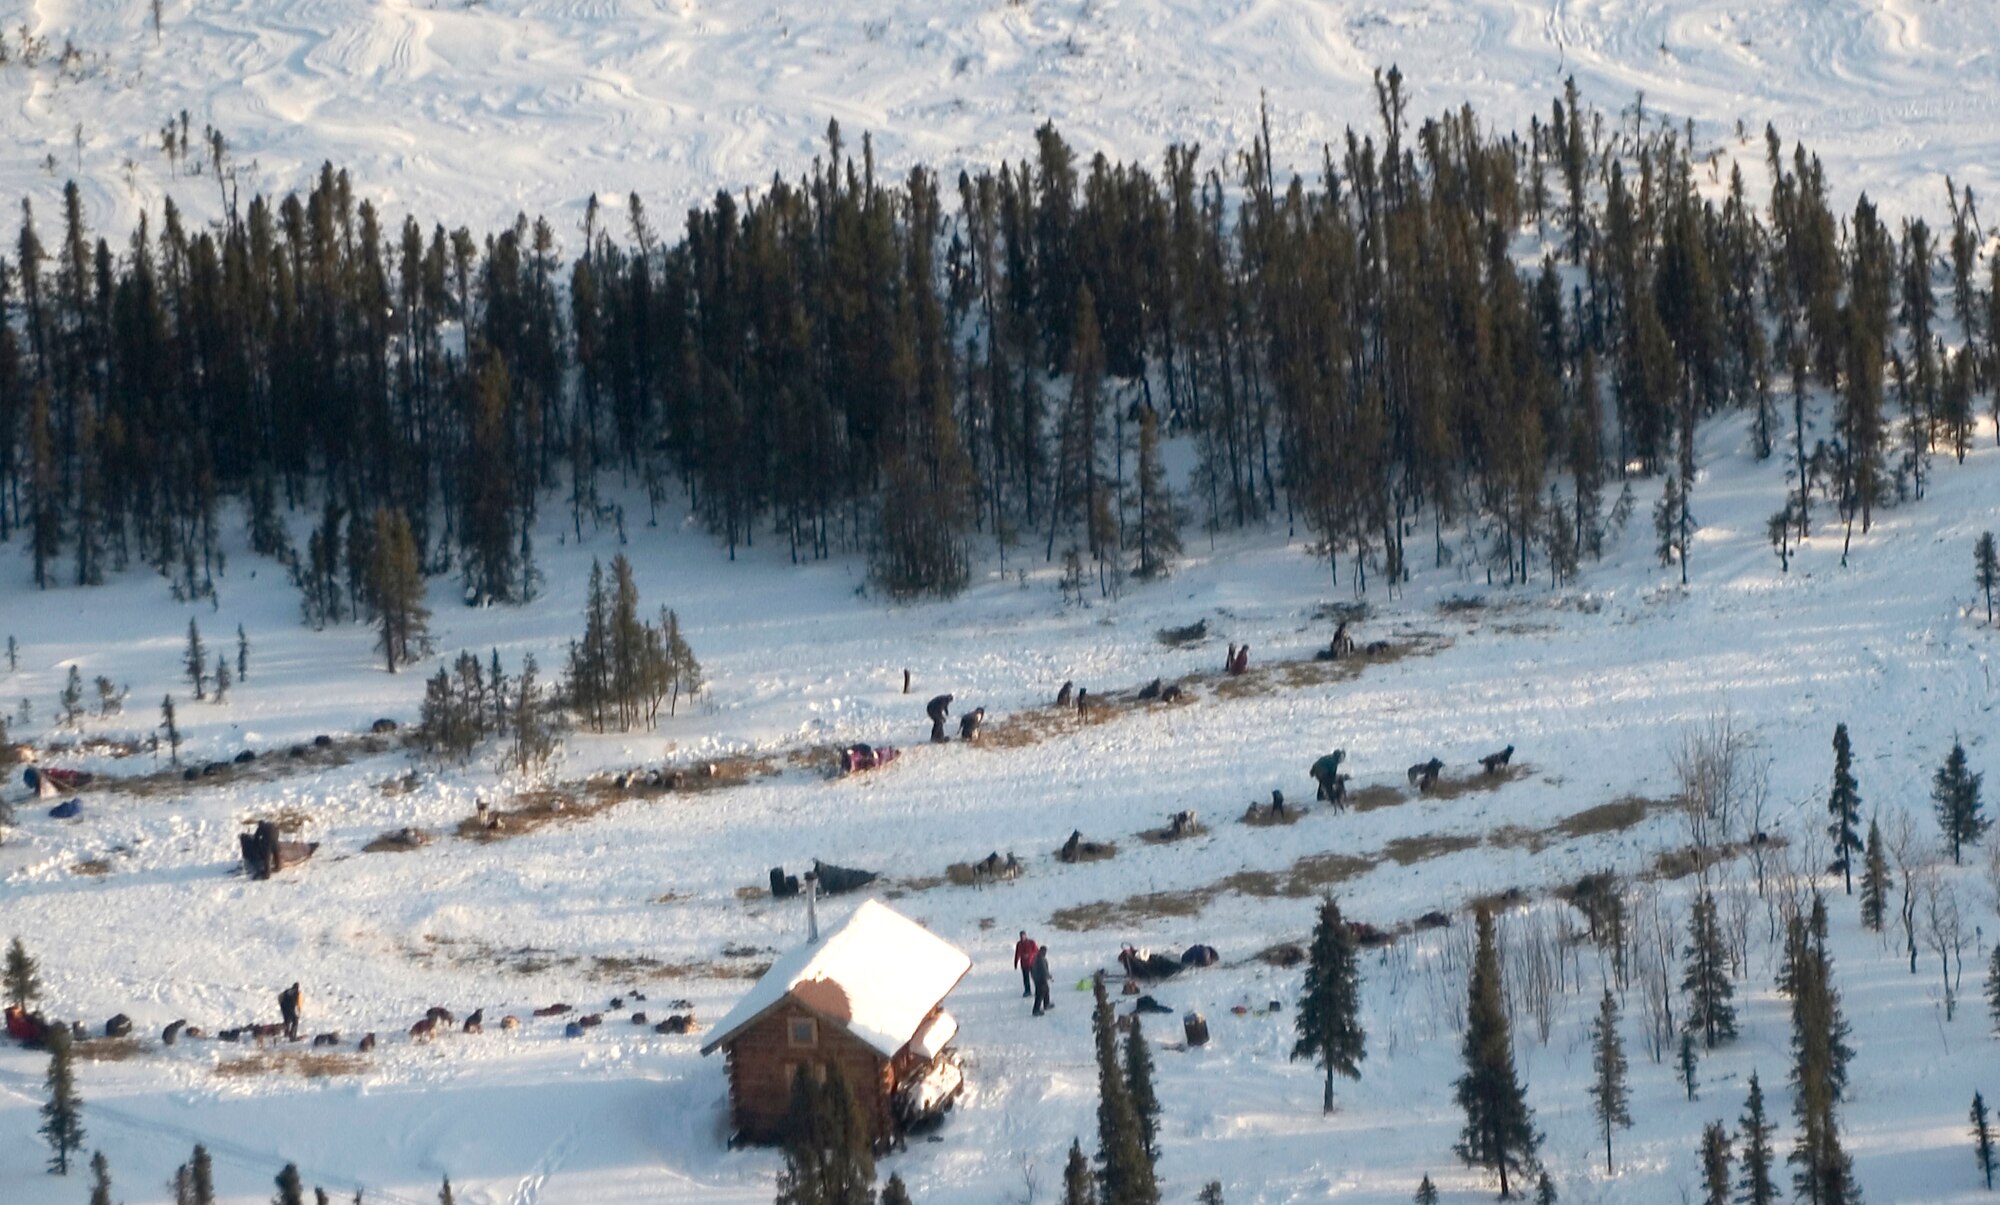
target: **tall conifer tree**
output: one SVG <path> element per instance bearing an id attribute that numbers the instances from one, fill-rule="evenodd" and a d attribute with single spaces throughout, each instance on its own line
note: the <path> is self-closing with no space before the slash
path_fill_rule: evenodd
<path id="1" fill-rule="evenodd" d="M 1613 1174 L 1612 1134 L 1615 1127 L 1630 1128 L 1633 1123 L 1630 1115 L 1626 1077 L 1628 1066 L 1618 1028 L 1619 1012 L 1616 1000 L 1610 988 L 1603 990 L 1599 1012 L 1592 1031 L 1592 1056 L 1594 1076 L 1590 1089 L 1594 1113 L 1599 1122 L 1604 1141 L 1607 1175 Z"/>
<path id="2" fill-rule="evenodd" d="M 1723 1124 L 1719 1121 L 1709 1123 L 1704 1127 L 1700 1154 L 1704 1189 L 1703 1205 L 1731 1205 L 1730 1167 L 1731 1163 L 1731 1140 Z"/>
<path id="3" fill-rule="evenodd" d="M 82 1122 L 82 1102 L 75 1087 L 72 1042 L 68 1028 L 60 1023 L 50 1026 L 48 1038 L 49 1061 L 45 1081 L 48 1097 L 40 1109 L 43 1120 L 40 1132 L 52 1151 L 48 1166 L 49 1172 L 64 1175 L 68 1172 L 71 1153 L 79 1150 L 85 1134 Z"/>
<path id="4" fill-rule="evenodd" d="M 1777 1191 L 1773 1176 L 1774 1149 L 1771 1143 L 1777 1126 L 1768 1119 L 1757 1074 L 1753 1071 L 1749 1083 L 1745 1109 L 1739 1121 L 1742 1150 L 1742 1173 L 1737 1183 L 1739 1191 L 1735 1200 L 1743 1205 L 1775 1205 Z"/>
<path id="5" fill-rule="evenodd" d="M 1984 774 L 1970 771 L 1963 745 L 1956 741 L 1949 755 L 1934 777 L 1932 796 L 1937 816 L 1956 865 L 1961 863 L 1963 845 L 1980 842 L 1991 823 L 1990 819 L 1981 815 L 1980 790 Z"/>
<path id="6" fill-rule="evenodd" d="M 1992 1192 L 1995 1168 L 1995 1147 L 1993 1133 L 1988 1111 L 1979 1092 L 1974 1093 L 1969 1115 L 1975 1147 L 1975 1155 L 1987 1190 Z"/>
<path id="7" fill-rule="evenodd" d="M 1705 1046 L 1710 1049 L 1736 1036 L 1735 1014 L 1731 999 L 1733 994 L 1716 906 L 1713 895 L 1705 891 L 1698 898 L 1691 918 L 1689 943 L 1683 951 L 1687 969 L 1681 986 L 1689 999 L 1685 1027 L 1702 1035 Z"/>
<path id="8" fill-rule="evenodd" d="M 1330 896 L 1322 898 L 1295 1020 L 1297 1036 L 1290 1059 L 1314 1058 L 1324 1072 L 1323 1112 L 1332 1112 L 1335 1074 L 1358 1080 L 1360 1063 L 1366 1058 L 1366 1036 L 1358 1020 L 1359 982 L 1355 940 L 1334 899 Z"/>
<path id="9" fill-rule="evenodd" d="M 1143 1126 L 1119 1060 L 1115 1016 L 1101 975 L 1094 980 L 1093 1029 L 1097 1051 L 1099 1087 L 1098 1126 L 1099 1130 L 1098 1171 L 1100 1205 L 1158 1205 L 1159 1195 L 1152 1160 L 1147 1151 Z"/>
<path id="10" fill-rule="evenodd" d="M 1880 934 L 1884 927 L 1891 884 L 1887 855 L 1878 822 L 1871 818 L 1865 845 L 1861 900 L 1861 918 L 1865 927 Z"/>
<path id="11" fill-rule="evenodd" d="M 1835 864 L 1842 873 L 1847 895 L 1853 892 L 1852 855 L 1864 850 L 1857 828 L 1860 799 L 1857 784 L 1852 771 L 1852 755 L 1847 726 L 1843 722 L 1837 724 L 1833 738 L 1835 761 L 1832 789 L 1829 794 L 1827 808 L 1833 819 L 1827 830 L 1834 843 Z"/>
<path id="12" fill-rule="evenodd" d="M 1468 1164 L 1499 1173 L 1502 1199 L 1510 1195 L 1510 1175 L 1534 1167 L 1540 1140 L 1515 1069 L 1508 1016 L 1504 1005 L 1493 919 L 1483 907 L 1476 915 L 1477 949 L 1469 983 L 1467 1025 L 1463 1049 L 1465 1072 L 1455 1083 L 1456 1098 L 1467 1118 L 1454 1151 Z"/>

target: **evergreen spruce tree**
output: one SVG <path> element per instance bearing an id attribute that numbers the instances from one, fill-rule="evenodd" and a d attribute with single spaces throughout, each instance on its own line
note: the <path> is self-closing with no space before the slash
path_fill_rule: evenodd
<path id="1" fill-rule="evenodd" d="M 878 1205 L 913 1205 L 906 1186 L 899 1175 L 893 1173 L 884 1185 L 878 1197 Z"/>
<path id="2" fill-rule="evenodd" d="M 1698 898 L 1691 919 L 1689 945 L 1682 951 L 1688 967 L 1681 986 L 1688 998 L 1686 1030 L 1702 1034 L 1705 1047 L 1709 1049 L 1736 1036 L 1734 1007 L 1730 1002 L 1733 994 L 1715 901 L 1711 893 L 1704 891 Z"/>
<path id="3" fill-rule="evenodd" d="M 275 1183 L 278 1190 L 277 1195 L 273 1198 L 272 1205 L 304 1205 L 304 1187 L 296 1164 L 288 1163 L 275 1178 Z"/>
<path id="4" fill-rule="evenodd" d="M 99 717 L 106 717 L 121 714 L 125 697 L 129 694 L 129 686 L 122 693 L 107 676 L 98 675 L 94 683 L 99 701 Z M 0 740 L 4 740 L 4 728 L 0 728 Z"/>
<path id="5" fill-rule="evenodd" d="M 161 727 L 170 747 L 170 760 L 172 764 L 178 764 L 178 747 L 181 742 L 181 734 L 177 726 L 175 709 L 171 694 L 163 697 L 161 712 Z"/>
<path id="6" fill-rule="evenodd" d="M 676 612 L 665 608 L 662 618 L 667 664 L 671 676 L 669 706 L 671 715 L 677 714 L 678 699 L 684 695 L 693 700 L 704 686 L 703 670 L 684 635 Z"/>
<path id="7" fill-rule="evenodd" d="M 1061 1205 L 1096 1205 L 1096 1185 L 1087 1160 L 1080 1148 L 1080 1140 L 1073 1140 L 1064 1169 L 1064 1188 Z"/>
<path id="8" fill-rule="evenodd" d="M 68 670 L 65 686 L 59 697 L 59 712 L 64 726 L 75 727 L 82 713 L 83 687 L 79 668 L 72 664 Z"/>
<path id="9" fill-rule="evenodd" d="M 1969 1116 L 1972 1127 L 1971 1133 L 1975 1143 L 1975 1156 L 1987 1190 L 1992 1192 L 1995 1168 L 1995 1153 L 1993 1133 L 1987 1108 L 1980 1093 L 1975 1091 Z"/>
<path id="10" fill-rule="evenodd" d="M 1115 1016 L 1101 975 L 1094 980 L 1093 1030 L 1097 1053 L 1099 1084 L 1098 1126 L 1099 1130 L 1098 1179 L 1100 1205 L 1158 1205 L 1159 1195 L 1152 1162 L 1146 1147 L 1143 1129 L 1125 1074 L 1119 1064 Z"/>
<path id="11" fill-rule="evenodd" d="M 1539 1172 L 1534 1200 L 1536 1205 L 1557 1205 L 1559 1198 L 1554 1183 L 1546 1171 Z"/>
<path id="12" fill-rule="evenodd" d="M 1823 1046 L 1828 1077 L 1835 1102 L 1844 1097 L 1847 1084 L 1847 1066 L 1853 1052 L 1848 1040 L 1852 1033 L 1840 1007 L 1840 996 L 1832 981 L 1833 963 L 1828 941 L 1829 929 L 1824 897 L 1815 890 L 1803 930 L 1798 991 L 1793 992 L 1793 1047 L 1796 1059 L 1814 1041 Z M 1809 993 L 1802 1005 L 1800 992 Z"/>
<path id="13" fill-rule="evenodd" d="M 1775 1205 L 1777 1192 L 1773 1176 L 1774 1149 L 1771 1143 L 1777 1126 L 1768 1120 L 1757 1075 L 1754 1070 L 1750 1078 L 1745 1110 L 1739 1121 L 1742 1147 L 1742 1174 L 1737 1183 L 1739 1191 L 1736 1200 L 1741 1205 Z"/>
<path id="14" fill-rule="evenodd" d="M 1835 760 L 1832 788 L 1826 806 L 1833 819 L 1827 830 L 1833 841 L 1836 866 L 1843 875 L 1846 893 L 1851 895 L 1853 890 L 1852 855 L 1862 851 L 1863 846 L 1857 830 L 1859 799 L 1858 786 L 1852 772 L 1852 753 L 1846 724 L 1838 723 L 1833 738 Z"/>
<path id="15" fill-rule="evenodd" d="M 1610 988 L 1606 986 L 1601 997 L 1600 1010 L 1592 1030 L 1592 1059 L 1594 1078 L 1590 1086 L 1593 1112 L 1598 1120 L 1604 1141 L 1607 1176 L 1614 1173 L 1612 1142 L 1614 1128 L 1632 1126 L 1627 1085 L 1628 1064 L 1618 1029 L 1619 1012 L 1616 1000 Z"/>
<path id="16" fill-rule="evenodd" d="M 520 575 L 516 559 L 519 544 L 516 523 L 522 516 L 520 483 L 516 481 L 517 453 L 513 415 L 518 403 L 505 359 L 491 347 L 481 346 L 475 352 L 476 363 L 468 379 L 467 420 L 464 430 L 464 468 L 459 533 L 465 581 L 477 599 L 494 602 L 514 601 Z"/>
<path id="17" fill-rule="evenodd" d="M 29 953 L 20 937 L 14 936 L 9 944 L 4 963 L 4 971 L 0 971 L 0 985 L 4 985 L 5 998 L 10 1006 L 30 1011 L 34 1002 L 40 997 L 42 987 L 39 977 L 39 963 Z"/>
<path id="18" fill-rule="evenodd" d="M 1134 571 L 1137 576 L 1149 579 L 1167 574 L 1181 550 L 1179 523 L 1173 496 L 1160 455 L 1157 417 L 1151 407 L 1141 407 L 1138 436 L 1138 462 L 1134 492 L 1137 514 L 1138 563 Z"/>
<path id="19" fill-rule="evenodd" d="M 1324 1072 L 1323 1112 L 1332 1112 L 1335 1073 L 1358 1080 L 1360 1062 L 1366 1058 L 1366 1038 L 1358 1020 L 1359 986 L 1356 942 L 1332 896 L 1322 898 L 1295 1018 L 1297 1037 L 1290 1054 L 1290 1059 L 1315 1058 Z"/>
<path id="20" fill-rule="evenodd" d="M 49 394 L 46 386 L 38 384 L 32 396 L 29 421 L 28 528 L 34 580 L 38 589 L 47 589 L 53 580 L 52 565 L 60 551 L 63 501 L 57 457 L 51 432 Z"/>
<path id="21" fill-rule="evenodd" d="M 228 660 L 218 657 L 214 667 L 213 684 L 213 702 L 219 705 L 225 702 L 228 689 L 232 683 Z"/>
<path id="22" fill-rule="evenodd" d="M 639 596 L 630 561 L 620 553 L 613 559 L 609 640 L 611 692 L 615 715 L 620 728 L 628 730 L 638 721 L 646 674 L 646 627 L 638 614 Z"/>
<path id="23" fill-rule="evenodd" d="M 1732 1155 L 1730 1136 L 1720 1121 L 1709 1123 L 1704 1127 L 1700 1154 L 1704 1188 L 1703 1205 L 1731 1205 L 1730 1167 Z"/>
<path id="24" fill-rule="evenodd" d="M 81 1118 L 82 1104 L 75 1087 L 71 1037 L 67 1027 L 58 1023 L 50 1027 L 48 1041 L 49 1063 L 45 1081 L 48 1098 L 41 1108 L 42 1124 L 40 1132 L 53 1152 L 48 1165 L 50 1173 L 65 1175 L 69 1171 L 70 1154 L 79 1149 L 85 1134 Z"/>
<path id="25" fill-rule="evenodd" d="M 368 583 L 368 602 L 375 615 L 378 631 L 377 649 L 384 654 L 387 671 L 395 673 L 398 666 L 422 656 L 428 649 L 428 609 L 424 606 L 425 584 L 417 547 L 407 517 L 399 510 L 382 509 L 375 511 Z"/>
<path id="26" fill-rule="evenodd" d="M 191 618 L 188 629 L 188 638 L 183 660 L 186 676 L 194 687 L 196 700 L 206 699 L 207 663 L 207 652 L 200 635 L 196 621 Z"/>
<path id="27" fill-rule="evenodd" d="M 1800 1130 L 1788 1160 L 1793 1166 L 1794 1195 L 1812 1205 L 1856 1205 L 1859 1197 L 1850 1159 L 1841 1147 L 1836 1109 L 1846 1081 L 1846 1063 L 1851 1051 L 1846 1044 L 1847 1027 L 1840 1015 L 1838 996 L 1831 982 L 1831 962 L 1823 935 L 1824 901 L 1815 896 L 1815 916 L 1809 927 L 1817 936 L 1807 943 L 1799 958 L 1793 1002 L 1794 1112 Z"/>
<path id="28" fill-rule="evenodd" d="M 566 675 L 566 691 L 571 708 L 596 731 L 604 731 L 611 697 L 610 615 L 609 599 L 604 587 L 602 566 L 594 557 L 586 594 L 585 627 L 582 639 L 571 646 Z"/>
<path id="29" fill-rule="evenodd" d="M 1933 799 L 1937 815 L 1956 865 L 1961 863 L 1962 845 L 1978 843 L 1992 822 L 1980 814 L 1982 803 L 1979 797 L 1983 774 L 1970 771 L 1962 744 L 1955 742 L 1951 752 L 1934 777 Z"/>
<path id="30" fill-rule="evenodd" d="M 1468 989 L 1467 1025 L 1463 1051 L 1466 1072 L 1455 1081 L 1456 1098 L 1467 1118 L 1454 1152 L 1465 1163 L 1499 1173 L 1502 1200 L 1510 1196 L 1510 1174 L 1534 1167 L 1540 1140 L 1514 1065 L 1510 1026 L 1503 999 L 1492 913 L 1481 907 L 1476 916 L 1478 943 Z"/>
<path id="31" fill-rule="evenodd" d="M 1679 561 L 1684 585 L 1686 581 L 1686 547 L 1685 540 L 1686 494 L 1679 474 L 1670 473 L 1667 477 L 1662 496 L 1654 509 L 1654 522 L 1656 538 L 1656 553 L 1662 567 L 1670 567 Z"/>
<path id="32" fill-rule="evenodd" d="M 869 1123 L 857 1103 L 847 1080 L 836 1063 L 819 1081 L 803 1066 L 795 1074 L 783 1148 L 783 1163 L 777 1179 L 777 1205 L 873 1205 L 875 1168 Z"/>
<path id="33" fill-rule="evenodd" d="M 2000 1034 L 2000 944 L 1996 946 L 1989 960 L 1985 986 L 1985 993 L 1989 1008 L 1989 1016 L 1996 1034 Z"/>
<path id="34" fill-rule="evenodd" d="M 191 1160 L 187 1166 L 190 1198 L 187 1205 L 215 1205 L 212 1160 L 204 1145 L 198 1144 L 193 1149 Z"/>
<path id="35" fill-rule="evenodd" d="M 1211 1180 L 1205 1184 L 1197 1196 L 1198 1205 L 1225 1205 L 1225 1198 L 1222 1183 L 1218 1180 Z"/>
<path id="36" fill-rule="evenodd" d="M 1987 623 L 1993 625 L 1995 616 L 1994 597 L 1996 589 L 2000 589 L 2000 551 L 1996 551 L 1995 534 L 1991 531 L 1980 534 L 1975 546 L 1975 584 L 1984 595 Z"/>
<path id="37" fill-rule="evenodd" d="M 1413 1198 L 1414 1205 L 1438 1205 L 1439 1199 L 1439 1193 L 1427 1173 L 1422 1178 Z"/>
<path id="38" fill-rule="evenodd" d="M 546 763 L 554 751 L 557 740 L 554 726 L 544 712 L 542 702 L 542 690 L 537 679 L 538 667 L 532 654 L 526 654 L 515 683 L 516 692 L 508 725 L 513 741 L 511 759 L 517 772 L 525 773 Z"/>
<path id="39" fill-rule="evenodd" d="M 1159 1156 L 1158 1135 L 1160 1127 L 1160 1106 L 1153 1083 L 1154 1066 L 1138 1014 L 1134 1014 L 1124 1045 L 1124 1070 L 1126 1083 L 1139 1124 L 1148 1160 L 1156 1163 Z"/>
<path id="40" fill-rule="evenodd" d="M 237 633 L 236 675 L 238 682 L 247 681 L 250 646 L 244 626 L 239 622 Z"/>
<path id="41" fill-rule="evenodd" d="M 92 1187 L 89 1205 L 113 1205 L 111 1192 L 112 1188 L 108 1161 L 101 1150 L 93 1153 L 90 1165 L 92 1176 Z"/>
<path id="42" fill-rule="evenodd" d="M 1693 1033 L 1685 1030 L 1681 1036 L 1676 1074 L 1683 1085 L 1690 1103 L 1696 1099 L 1698 1088 L 1698 1065 L 1699 1057 Z"/>
<path id="43" fill-rule="evenodd" d="M 439 1195 L 439 1205 L 455 1205 L 455 1199 L 448 1175 L 443 1177 L 442 1185 Z"/>
<path id="44" fill-rule="evenodd" d="M 1887 855 L 1878 822 L 1871 818 L 1865 849 L 1861 901 L 1861 918 L 1865 927 L 1880 934 L 1884 927 L 1891 884 Z"/>

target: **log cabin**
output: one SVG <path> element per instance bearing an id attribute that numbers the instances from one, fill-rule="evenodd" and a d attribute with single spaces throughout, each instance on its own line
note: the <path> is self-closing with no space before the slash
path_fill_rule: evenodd
<path id="1" fill-rule="evenodd" d="M 896 1141 L 910 1115 L 897 1104 L 939 1071 L 958 1074 L 941 1059 L 958 1028 L 942 1002 L 971 968 L 968 955 L 882 903 L 870 899 L 828 932 L 783 955 L 718 1025 L 700 1053 L 725 1052 L 734 1142 L 780 1142 L 789 1112 L 794 1078 L 801 1069 L 819 1075 L 838 1065 L 872 1124 L 878 1146 Z"/>

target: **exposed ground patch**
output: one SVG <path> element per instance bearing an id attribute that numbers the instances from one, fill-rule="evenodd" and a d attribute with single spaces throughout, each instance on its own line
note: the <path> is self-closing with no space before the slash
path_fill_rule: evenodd
<path id="1" fill-rule="evenodd" d="M 417 963 L 477 966 L 529 977 L 560 971 L 599 982 L 626 983 L 692 978 L 755 979 L 769 968 L 768 951 L 750 947 L 725 947 L 720 958 L 672 962 L 641 954 L 580 955 L 546 947 L 527 945 L 504 947 L 481 941 L 425 935 L 421 947 L 405 947 L 405 954 Z"/>
<path id="2" fill-rule="evenodd" d="M 294 1074 L 307 1079 L 320 1079 L 334 1076 L 359 1074 L 367 1068 L 368 1060 L 357 1053 L 277 1049 L 257 1051 L 237 1058 L 223 1060 L 216 1065 L 214 1074 L 226 1078 Z"/>
<path id="3" fill-rule="evenodd" d="M 431 835 L 428 831 L 417 828 L 403 828 L 386 832 L 376 837 L 363 847 L 363 853 L 407 852 L 419 849 L 431 842 Z"/>
<path id="4" fill-rule="evenodd" d="M 1418 797 L 1436 800 L 1452 800 L 1469 795 L 1495 790 L 1507 784 L 1525 779 L 1535 773 L 1533 765 L 1522 763 L 1507 766 L 1492 774 L 1479 772 L 1463 777 L 1449 777 L 1441 775 L 1428 792 Z"/>
<path id="5" fill-rule="evenodd" d="M 285 750 L 266 751 L 248 764 L 225 761 L 192 765 L 176 765 L 129 777 L 99 777 L 90 789 L 112 791 L 142 798 L 177 795 L 225 784 L 271 782 L 299 774 L 346 765 L 355 758 L 389 751 L 393 739 L 368 734 L 331 738 L 329 745 L 302 744 Z M 199 772 L 192 780 L 185 776 L 190 768 Z M 47 752 L 58 753 L 52 745 Z"/>
<path id="6" fill-rule="evenodd" d="M 138 1039 L 129 1036 L 118 1038 L 95 1038 L 72 1043 L 72 1051 L 77 1057 L 90 1062 L 123 1062 L 138 1056 L 144 1051 Z"/>
<path id="7" fill-rule="evenodd" d="M 1122 901 L 1100 901 L 1057 910 L 1049 919 L 1054 928 L 1076 931 L 1129 926 L 1155 918 L 1197 916 L 1219 896 L 1232 893 L 1253 898 L 1310 898 L 1354 879 L 1387 862 L 1404 868 L 1490 844 L 1506 848 L 1526 848 L 1537 851 L 1562 841 L 1628 829 L 1675 804 L 1628 796 L 1578 812 L 1539 830 L 1509 824 L 1485 834 L 1443 833 L 1394 838 L 1373 854 L 1320 853 L 1303 856 L 1285 870 L 1238 869 L 1209 885 L 1134 895 Z M 1663 856 L 1654 872 L 1672 878 L 1694 871 L 1685 851 L 1676 857 Z M 1719 847 L 1708 854 L 1711 861 L 1732 855 Z"/>

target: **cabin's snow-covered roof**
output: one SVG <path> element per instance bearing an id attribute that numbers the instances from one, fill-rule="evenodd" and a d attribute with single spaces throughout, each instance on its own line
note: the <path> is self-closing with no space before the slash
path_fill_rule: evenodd
<path id="1" fill-rule="evenodd" d="M 870 899 L 817 940 L 783 954 L 719 1024 L 701 1052 L 711 1053 L 788 997 L 839 1026 L 883 1056 L 892 1057 L 907 1044 L 928 1015 L 971 968 L 968 955 L 886 905 Z"/>

